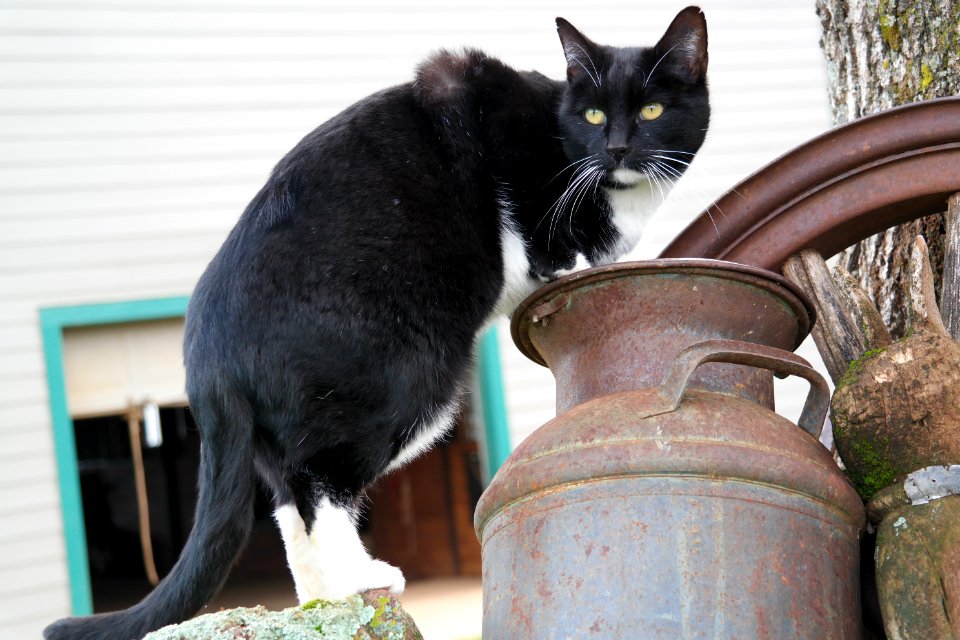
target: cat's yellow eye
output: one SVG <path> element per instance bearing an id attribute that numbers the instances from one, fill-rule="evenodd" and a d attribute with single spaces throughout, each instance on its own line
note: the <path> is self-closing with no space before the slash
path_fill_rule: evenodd
<path id="1" fill-rule="evenodd" d="M 641 108 L 640 113 L 640 118 L 647 121 L 656 119 L 662 115 L 664 108 L 662 104 L 658 103 L 648 103 Z"/>
<path id="2" fill-rule="evenodd" d="M 592 125 L 603 125 L 606 121 L 606 115 L 602 110 L 594 108 L 590 108 L 585 110 L 583 115 L 585 120 Z"/>

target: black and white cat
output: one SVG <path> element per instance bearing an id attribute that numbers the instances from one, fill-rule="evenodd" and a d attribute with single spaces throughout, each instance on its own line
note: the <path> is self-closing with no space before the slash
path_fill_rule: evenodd
<path id="1" fill-rule="evenodd" d="M 698 7 L 680 12 L 655 47 L 615 48 L 595 44 L 562 19 L 556 20 L 567 63 L 567 82 L 515 70 L 479 52 L 439 53 L 420 65 L 414 81 L 367 97 L 316 129 L 279 162 L 199 281 L 188 309 L 185 348 L 188 394 L 203 440 L 199 498 L 193 530 L 172 572 L 144 600 L 126 611 L 58 621 L 44 631 L 47 639 L 130 639 L 193 615 L 215 594 L 248 536 L 253 522 L 253 494 L 259 477 L 274 493 L 278 521 L 299 600 L 340 598 L 370 588 L 404 589 L 401 571 L 368 555 L 354 528 L 364 489 L 379 477 L 424 451 L 452 425 L 478 333 L 497 315 L 507 313 L 540 284 L 579 267 L 610 262 L 633 247 L 650 215 L 702 145 L 709 119 L 706 24 Z"/>

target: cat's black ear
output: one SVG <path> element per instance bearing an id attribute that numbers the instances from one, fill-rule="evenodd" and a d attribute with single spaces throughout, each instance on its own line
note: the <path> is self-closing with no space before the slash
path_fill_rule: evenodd
<path id="1" fill-rule="evenodd" d="M 700 82 L 705 78 L 708 64 L 706 20 L 703 13 L 699 7 L 691 6 L 684 9 L 676 16 L 655 48 L 657 55 L 669 59 L 674 67 L 687 74 L 691 82 Z"/>
<path id="2" fill-rule="evenodd" d="M 570 82 L 586 74 L 596 85 L 600 84 L 602 70 L 601 65 L 601 59 L 598 46 L 583 35 L 571 24 L 560 16 L 556 20 L 558 33 L 567 63 L 567 77 Z"/>

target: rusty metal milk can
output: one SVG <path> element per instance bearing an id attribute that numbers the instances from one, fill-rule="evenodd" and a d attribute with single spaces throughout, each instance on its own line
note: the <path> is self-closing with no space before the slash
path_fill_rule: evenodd
<path id="1" fill-rule="evenodd" d="M 558 415 L 520 444 L 497 474 L 477 505 L 475 524 L 483 549 L 484 640 L 537 638 L 658 638 L 815 639 L 860 637 L 858 536 L 865 517 L 862 502 L 817 438 L 830 400 L 825 381 L 802 359 L 791 353 L 809 331 L 812 312 L 802 293 L 781 277 L 761 269 L 712 260 L 656 260 L 589 269 L 546 285 L 521 305 L 513 319 L 514 339 L 528 357 L 550 367 L 556 378 Z M 812 387 L 798 425 L 772 412 L 772 372 L 803 376 Z"/>

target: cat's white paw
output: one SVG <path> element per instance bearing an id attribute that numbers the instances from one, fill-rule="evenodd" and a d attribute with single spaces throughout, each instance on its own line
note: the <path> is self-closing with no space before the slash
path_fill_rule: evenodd
<path id="1" fill-rule="evenodd" d="M 380 560 L 371 560 L 367 568 L 367 572 L 364 576 L 364 580 L 368 585 L 362 586 L 358 591 L 365 591 L 370 589 L 385 588 L 393 593 L 398 594 L 402 593 L 405 588 L 405 579 L 400 569 Z"/>
<path id="2" fill-rule="evenodd" d="M 337 567 L 326 567 L 327 571 L 317 572 L 320 581 L 309 584 L 298 583 L 298 594 L 301 600 L 311 600 L 317 598 L 332 600 L 342 599 L 354 594 L 375 589 L 387 589 L 393 593 L 402 593 L 405 587 L 405 578 L 399 569 L 385 562 L 368 558 L 361 562 L 350 565 L 341 565 Z"/>
<path id="3" fill-rule="evenodd" d="M 338 600 L 360 592 L 376 589 L 387 589 L 394 593 L 402 593 L 405 586 L 404 576 L 399 569 L 385 562 L 371 558 L 363 547 L 348 513 L 342 508 L 330 504 L 325 498 L 317 508 L 313 530 L 309 536 L 295 506 L 287 504 L 277 509 L 275 516 L 283 536 L 289 563 L 299 601 L 303 603 L 316 599 Z"/>

